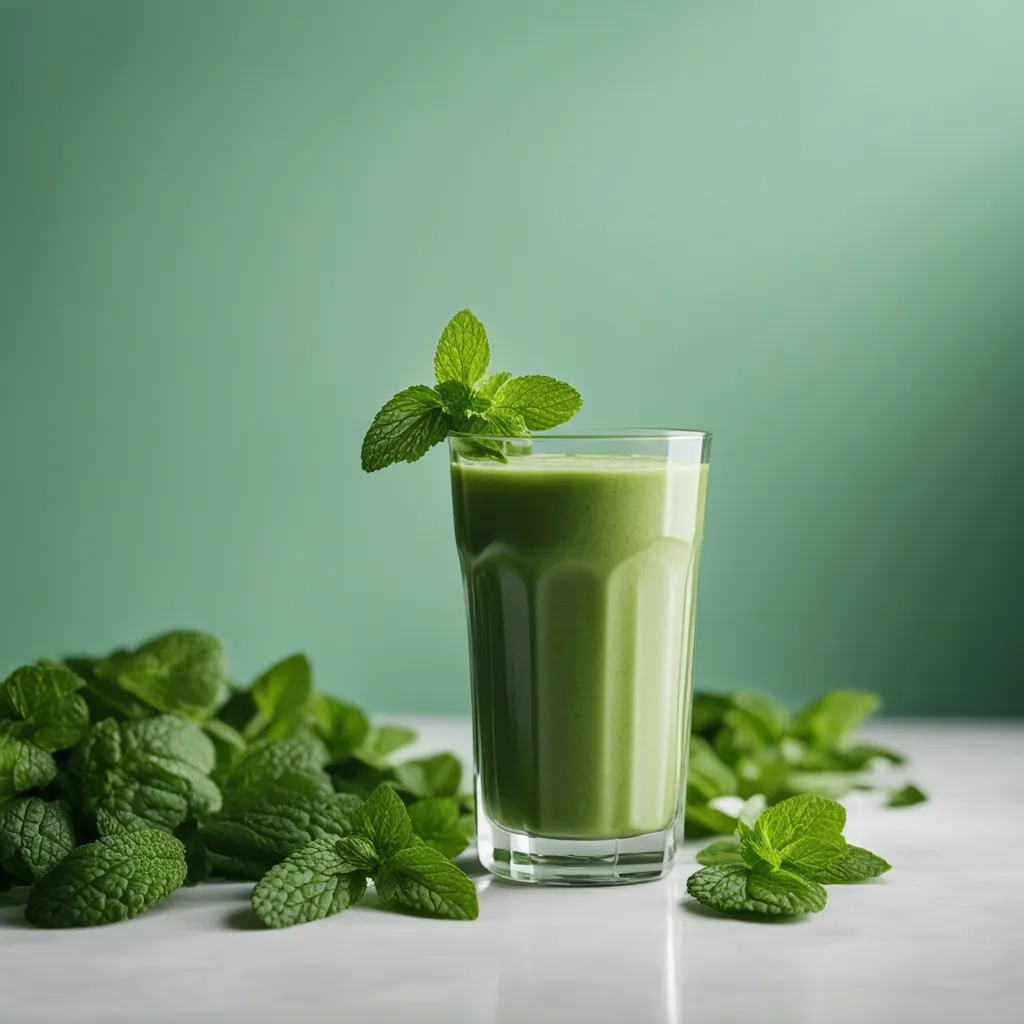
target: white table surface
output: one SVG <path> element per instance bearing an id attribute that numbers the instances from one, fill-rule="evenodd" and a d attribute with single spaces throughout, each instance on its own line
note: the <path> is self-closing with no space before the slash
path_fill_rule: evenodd
<path id="1" fill-rule="evenodd" d="M 912 776 L 934 796 L 926 806 L 886 810 L 860 800 L 851 804 L 846 836 L 891 860 L 889 876 L 860 886 L 831 886 L 825 912 L 788 923 L 748 923 L 714 916 L 684 894 L 698 842 L 687 845 L 673 874 L 661 882 L 602 889 L 544 889 L 495 883 L 476 869 L 482 914 L 476 923 L 437 922 L 393 914 L 372 901 L 329 920 L 279 931 L 262 930 L 248 908 L 250 884 L 212 883 L 181 891 L 133 922 L 91 930 L 37 931 L 22 920 L 23 896 L 0 895 L 0 1021 L 193 1021 L 498 1022 L 512 1024 L 568 1021 L 691 1024 L 695 1022 L 1004 1022 L 1024 1020 L 1024 799 L 1024 724 L 884 723 L 869 732 L 913 755 Z M 448 748 L 468 755 L 468 727 L 464 722 L 415 720 L 424 731 L 419 751 Z"/>

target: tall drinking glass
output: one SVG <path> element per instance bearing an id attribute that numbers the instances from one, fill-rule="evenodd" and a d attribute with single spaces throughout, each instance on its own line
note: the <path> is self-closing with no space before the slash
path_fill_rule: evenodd
<path id="1" fill-rule="evenodd" d="M 683 810 L 691 701 L 698 564 L 703 534 L 711 437 L 706 433 L 677 429 L 563 429 L 514 440 L 458 433 L 449 438 L 455 532 L 465 587 L 469 634 L 479 855 L 485 867 L 500 878 L 545 884 L 613 884 L 658 879 L 672 867 L 675 826 Z"/>

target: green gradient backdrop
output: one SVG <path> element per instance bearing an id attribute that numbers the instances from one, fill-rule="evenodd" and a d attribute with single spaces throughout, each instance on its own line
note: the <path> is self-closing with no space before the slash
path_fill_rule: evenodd
<path id="1" fill-rule="evenodd" d="M 431 348 L 448 315 L 469 304 L 486 323 L 503 367 L 570 378 L 586 395 L 585 421 L 707 427 L 716 433 L 699 625 L 698 684 L 766 686 L 792 702 L 834 685 L 878 687 L 896 712 L 1022 712 L 1024 285 L 1024 3 L 1006 2 L 554 3 L 0 2 L 0 671 L 43 652 L 104 648 L 176 624 L 199 624 L 225 637 L 240 677 L 296 647 L 311 652 L 324 684 L 379 709 L 465 710 L 467 659 L 444 454 L 366 478 L 358 469 L 359 438 L 377 407 L 396 389 L 429 377 Z"/>

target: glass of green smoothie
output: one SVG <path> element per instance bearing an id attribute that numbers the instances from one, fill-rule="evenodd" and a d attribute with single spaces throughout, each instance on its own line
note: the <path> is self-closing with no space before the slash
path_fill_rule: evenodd
<path id="1" fill-rule="evenodd" d="M 449 437 L 455 533 L 465 587 L 470 654 L 479 855 L 485 867 L 498 877 L 515 881 L 562 885 L 616 884 L 656 879 L 672 868 L 676 826 L 684 807 L 699 559 L 703 534 L 711 436 L 689 430 L 565 428 L 518 438 L 454 432 Z"/>

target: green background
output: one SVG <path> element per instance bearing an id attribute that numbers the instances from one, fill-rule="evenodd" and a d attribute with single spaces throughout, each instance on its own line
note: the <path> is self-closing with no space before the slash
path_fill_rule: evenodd
<path id="1" fill-rule="evenodd" d="M 0 671 L 42 653 L 104 649 L 182 623 L 222 635 L 240 678 L 295 648 L 311 653 L 323 685 L 383 710 L 467 710 L 465 630 L 444 453 L 368 477 L 357 466 L 361 432 L 394 390 L 430 378 L 432 347 L 448 316 L 468 304 L 487 325 L 500 369 L 561 375 L 585 393 L 583 422 L 702 427 L 716 433 L 699 624 L 698 686 L 764 686 L 794 703 L 832 685 L 878 688 L 897 713 L 1022 713 L 1024 465 L 1024 5 L 1017 2 L 539 3 L 0 2 Z"/>

